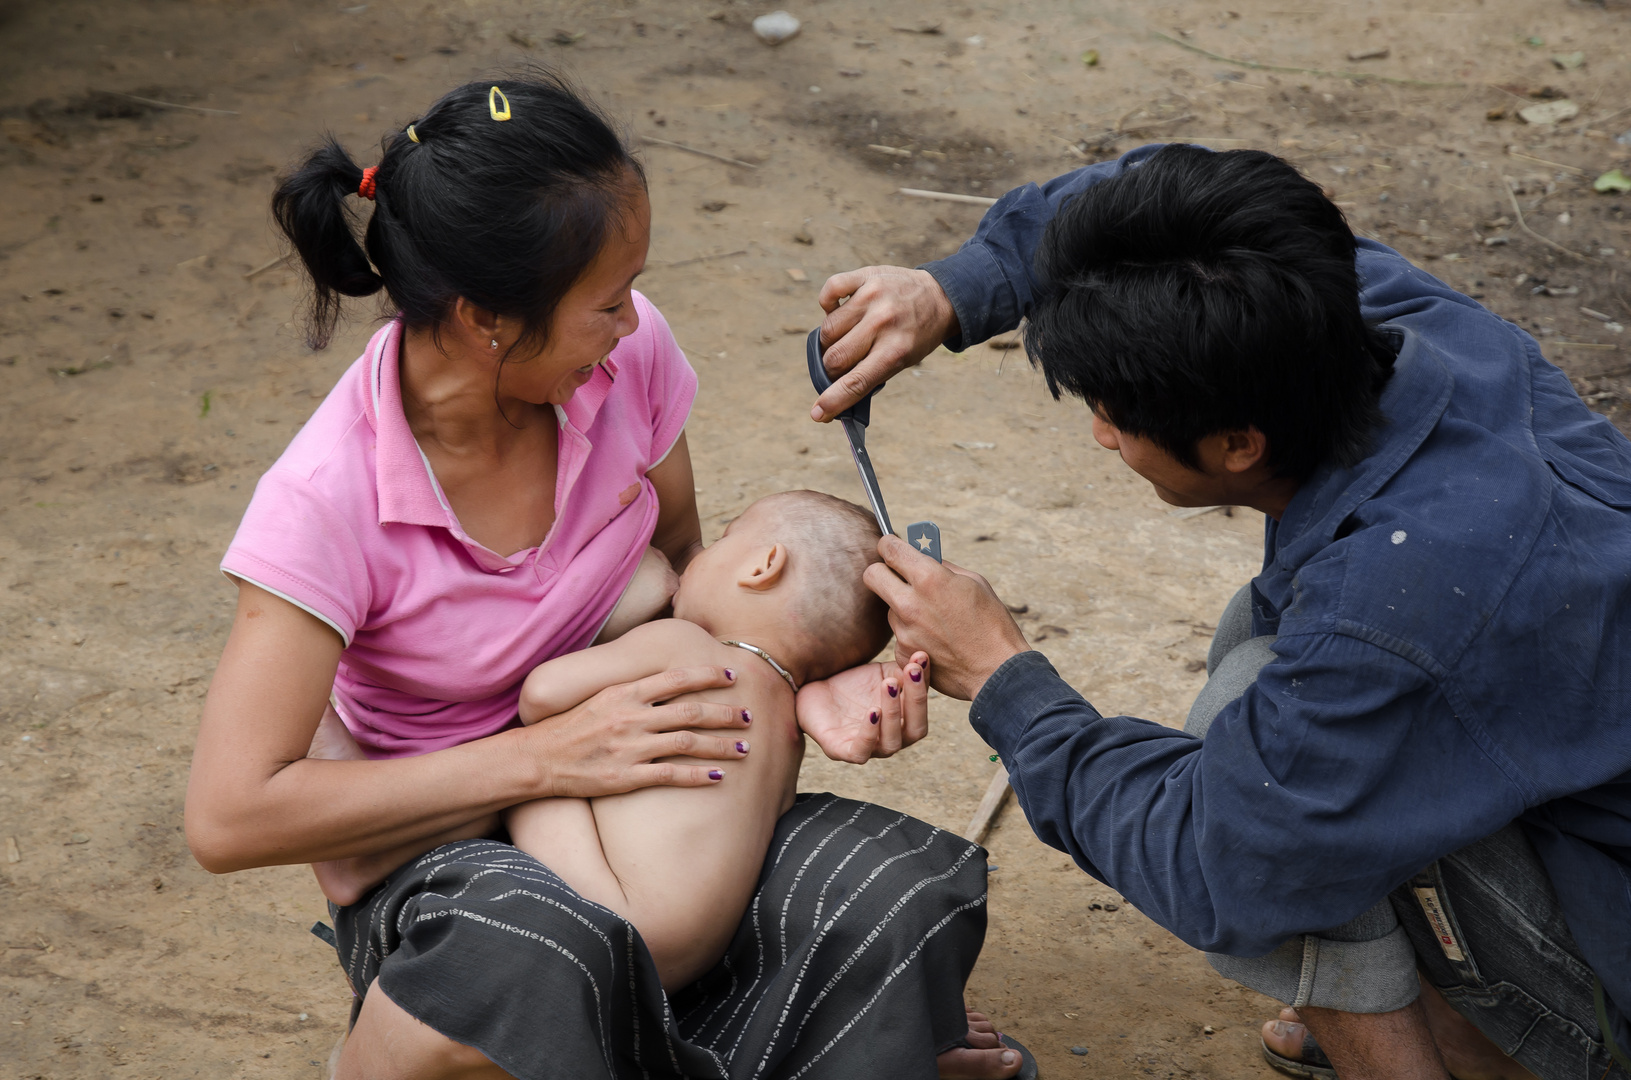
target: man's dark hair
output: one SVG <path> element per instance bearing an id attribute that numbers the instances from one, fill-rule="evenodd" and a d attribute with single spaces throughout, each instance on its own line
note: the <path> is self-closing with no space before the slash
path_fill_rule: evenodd
<path id="1" fill-rule="evenodd" d="M 1215 152 L 1174 144 L 1076 196 L 1049 223 L 1036 258 L 1038 284 L 1025 342 L 1056 400 L 1064 391 L 1080 397 L 1119 430 L 1150 439 L 1185 465 L 1197 467 L 1196 442 L 1209 434 L 1255 427 L 1267 437 L 1269 462 L 1277 475 L 1304 480 L 1325 460 L 1352 467 L 1368 453 L 1370 432 L 1382 421 L 1378 398 L 1392 370 L 1394 350 L 1360 315 L 1354 238 L 1338 208 L 1287 162 L 1260 151 Z"/>

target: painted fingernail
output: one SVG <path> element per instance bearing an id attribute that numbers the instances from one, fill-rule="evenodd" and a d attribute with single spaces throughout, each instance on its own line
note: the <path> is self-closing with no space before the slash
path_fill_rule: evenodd
<path id="1" fill-rule="evenodd" d="M 1005 1051 L 1000 1057 L 1001 1063 L 1004 1067 L 1016 1064 L 1019 1060 L 1018 1054 L 1012 1051 Z"/>
<path id="2" fill-rule="evenodd" d="M 734 670 L 728 667 L 724 669 L 725 678 L 730 681 L 734 681 L 736 676 Z"/>
<path id="3" fill-rule="evenodd" d="M 723 771 L 716 769 L 714 769 L 709 771 L 708 775 L 711 780 L 718 781 L 723 779 Z"/>
<path id="4" fill-rule="evenodd" d="M 879 723 L 880 719 L 880 713 L 876 710 L 871 710 L 869 714 L 869 719 L 870 723 L 875 725 Z"/>
<path id="5" fill-rule="evenodd" d="M 889 696 L 893 698 L 898 696 L 899 690 L 897 686 L 891 682 L 886 685 Z"/>
<path id="6" fill-rule="evenodd" d="M 750 710 L 744 708 L 741 711 L 741 715 L 742 719 L 745 724 L 751 724 L 753 720 Z"/>
<path id="7" fill-rule="evenodd" d="M 922 671 L 919 669 L 912 669 L 907 673 L 914 683 L 921 682 L 922 676 Z"/>
<path id="8" fill-rule="evenodd" d="M 736 751 L 740 754 L 747 754 L 749 749 L 749 744 L 745 741 L 738 740 L 735 744 Z"/>

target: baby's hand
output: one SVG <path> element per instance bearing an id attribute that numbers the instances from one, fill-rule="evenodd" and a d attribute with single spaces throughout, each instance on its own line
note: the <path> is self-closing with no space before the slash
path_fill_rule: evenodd
<path id="1" fill-rule="evenodd" d="M 678 587 L 679 579 L 665 555 L 654 547 L 648 546 L 632 579 L 593 644 L 602 644 L 620 637 L 634 627 L 650 621 L 666 611 Z"/>
<path id="2" fill-rule="evenodd" d="M 862 765 L 873 757 L 887 757 L 927 735 L 928 654 L 917 652 L 903 664 L 899 660 L 861 665 L 801 688 L 795 701 L 798 726 L 816 742 L 830 759 Z"/>

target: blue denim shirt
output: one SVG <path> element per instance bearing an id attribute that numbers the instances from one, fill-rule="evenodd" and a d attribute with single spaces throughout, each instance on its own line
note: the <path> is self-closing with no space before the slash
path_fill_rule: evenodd
<path id="1" fill-rule="evenodd" d="M 1537 846 L 1578 943 L 1623 1018 L 1631 999 L 1631 442 L 1587 407 L 1530 337 L 1381 245 L 1360 239 L 1357 259 L 1363 314 L 1395 337 L 1399 362 L 1380 402 L 1387 421 L 1357 468 L 1321 467 L 1267 530 L 1263 570 L 1252 583 L 1254 634 L 1277 633 L 1273 660 L 1246 694 L 1218 715 L 1204 741 L 1139 718 L 1101 716 L 1035 651 L 1012 658 L 988 681 L 971 708 L 970 722 L 1001 755 L 1033 830 L 1194 947 L 1247 957 L 1355 917 L 1425 865 L 1518 819 Z M 1148 155 L 1154 147 L 1005 195 L 958 254 L 926 267 L 945 288 L 960 318 L 962 346 L 1013 328 L 1031 304 L 1030 263 L 1047 220 L 1064 200 Z"/>

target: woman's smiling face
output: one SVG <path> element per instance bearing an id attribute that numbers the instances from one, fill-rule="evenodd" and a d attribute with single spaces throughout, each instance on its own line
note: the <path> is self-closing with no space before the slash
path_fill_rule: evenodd
<path id="1" fill-rule="evenodd" d="M 633 333 L 640 324 L 631 296 L 633 282 L 644 267 L 649 246 L 652 209 L 642 183 L 630 178 L 622 211 L 612 219 L 601 249 L 585 272 L 561 300 L 555 312 L 547 344 L 533 356 L 510 356 L 500 369 L 500 394 L 537 405 L 564 405 L 592 376 L 595 368 L 611 353 L 620 339 Z"/>

